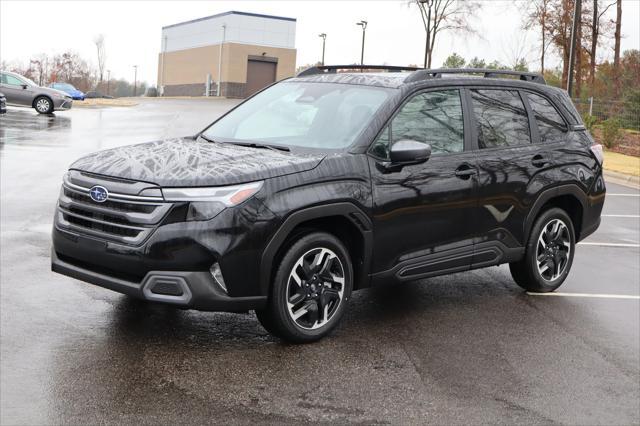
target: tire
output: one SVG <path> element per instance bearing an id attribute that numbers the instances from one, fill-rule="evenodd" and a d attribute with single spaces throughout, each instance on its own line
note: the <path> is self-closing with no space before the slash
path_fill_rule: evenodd
<path id="1" fill-rule="evenodd" d="M 557 289 L 565 280 L 571 268 L 575 249 L 575 235 L 572 221 L 565 211 L 559 208 L 552 208 L 542 213 L 536 220 L 531 230 L 523 259 L 518 262 L 510 263 L 510 270 L 513 278 L 518 285 L 529 292 L 551 292 Z"/>
<path id="2" fill-rule="evenodd" d="M 45 96 L 39 96 L 34 100 L 33 105 L 34 109 L 41 114 L 51 114 L 54 109 L 53 103 L 51 99 Z"/>
<path id="3" fill-rule="evenodd" d="M 331 332 L 338 324 L 346 310 L 353 286 L 353 270 L 349 254 L 343 243 L 333 235 L 323 232 L 313 232 L 299 237 L 290 247 L 280 261 L 270 291 L 267 307 L 256 312 L 258 319 L 265 329 L 281 339 L 296 343 L 306 343 L 319 340 Z"/>

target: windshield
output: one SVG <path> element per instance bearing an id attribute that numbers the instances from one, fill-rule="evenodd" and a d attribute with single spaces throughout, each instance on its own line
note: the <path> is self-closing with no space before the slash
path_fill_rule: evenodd
<path id="1" fill-rule="evenodd" d="M 252 141 L 307 148 L 340 149 L 348 147 L 371 120 L 374 114 L 394 89 L 343 84 L 319 83 L 283 82 L 263 91 L 222 118 L 202 133 L 206 138 L 221 142 L 248 142 Z"/>

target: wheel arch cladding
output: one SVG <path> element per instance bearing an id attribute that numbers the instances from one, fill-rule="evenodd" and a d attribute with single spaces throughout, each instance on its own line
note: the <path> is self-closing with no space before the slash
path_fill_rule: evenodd
<path id="1" fill-rule="evenodd" d="M 562 209 L 568 214 L 572 221 L 574 229 L 576 241 L 580 240 L 583 225 L 585 208 L 587 204 L 586 195 L 577 185 L 563 185 L 542 192 L 534 204 L 525 222 L 525 235 L 529 235 L 535 219 L 542 213 L 550 208 L 557 207 Z"/>
<path id="2" fill-rule="evenodd" d="M 332 234 L 342 241 L 350 252 L 354 273 L 353 290 L 368 287 L 373 238 L 372 233 L 372 225 L 368 217 L 356 206 L 350 203 L 336 203 L 328 205 L 312 207 L 297 211 L 289 215 L 268 243 L 262 255 L 260 275 L 260 286 L 261 294 L 266 295 L 269 290 L 273 276 L 278 261 L 297 236 L 313 231 L 324 231 Z"/>

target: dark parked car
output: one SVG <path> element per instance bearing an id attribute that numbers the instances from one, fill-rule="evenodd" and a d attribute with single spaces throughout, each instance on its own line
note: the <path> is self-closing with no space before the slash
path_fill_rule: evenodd
<path id="1" fill-rule="evenodd" d="M 2 93 L 0 93 L 0 114 L 5 114 L 6 112 L 6 98 L 4 94 Z"/>
<path id="2" fill-rule="evenodd" d="M 72 164 L 63 182 L 53 229 L 52 270 L 134 297 L 199 310 L 256 311 L 259 320 L 271 333 L 295 342 L 315 341 L 333 329 L 343 315 L 353 290 L 508 263 L 515 282 L 530 292 L 549 292 L 561 285 L 569 273 L 578 242 L 597 230 L 605 197 L 601 146 L 594 143 L 565 91 L 547 85 L 539 74 L 484 70 L 421 70 L 380 73 L 335 73 L 340 67 L 318 67 L 278 83 L 251 97 L 195 136 L 110 149 L 84 157 Z"/>
<path id="3" fill-rule="evenodd" d="M 113 96 L 110 96 L 98 91 L 90 91 L 85 94 L 85 98 L 96 98 L 113 99 Z"/>

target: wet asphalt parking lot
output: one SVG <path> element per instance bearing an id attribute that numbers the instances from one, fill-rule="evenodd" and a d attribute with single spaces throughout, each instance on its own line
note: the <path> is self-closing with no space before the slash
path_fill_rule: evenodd
<path id="1" fill-rule="evenodd" d="M 133 301 L 121 295 L 50 272 L 50 229 L 62 175 L 69 164 L 84 153 L 115 146 L 192 134 L 232 106 L 236 101 L 156 99 L 125 108 L 79 108 L 50 117 L 38 116 L 33 110 L 12 108 L 0 120 L 1 246 L 0 317 L 0 424 L 203 423 L 296 423 L 303 421 L 351 423 L 518 424 L 639 424 L 640 418 L 640 191 L 610 183 L 601 228 L 578 247 L 571 274 L 556 296 L 537 296 L 525 294 L 511 279 L 506 265 L 393 287 L 356 292 L 342 325 L 328 338 L 312 345 L 287 345 L 265 333 L 252 314 L 204 313 Z"/>

